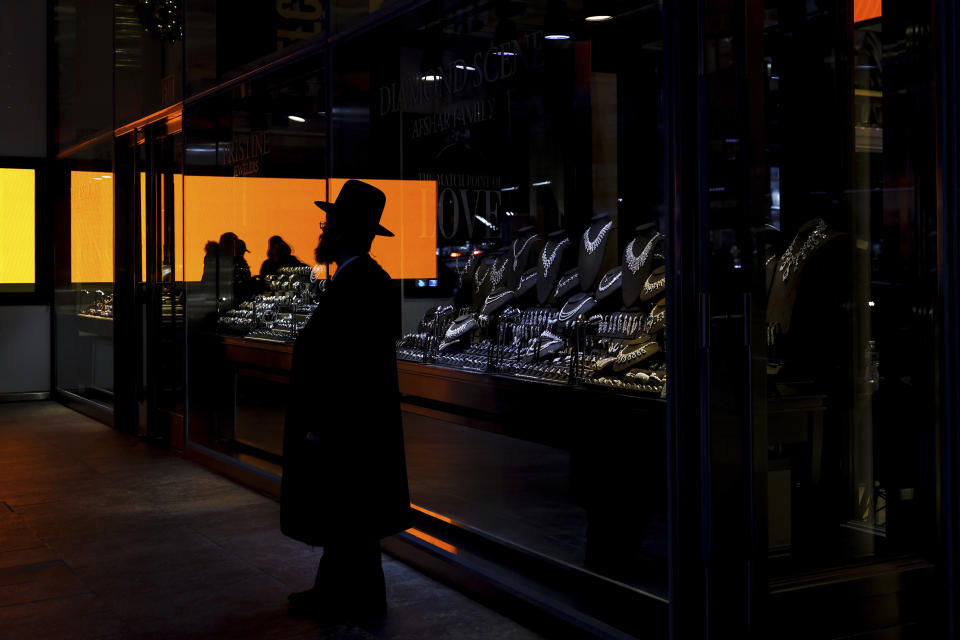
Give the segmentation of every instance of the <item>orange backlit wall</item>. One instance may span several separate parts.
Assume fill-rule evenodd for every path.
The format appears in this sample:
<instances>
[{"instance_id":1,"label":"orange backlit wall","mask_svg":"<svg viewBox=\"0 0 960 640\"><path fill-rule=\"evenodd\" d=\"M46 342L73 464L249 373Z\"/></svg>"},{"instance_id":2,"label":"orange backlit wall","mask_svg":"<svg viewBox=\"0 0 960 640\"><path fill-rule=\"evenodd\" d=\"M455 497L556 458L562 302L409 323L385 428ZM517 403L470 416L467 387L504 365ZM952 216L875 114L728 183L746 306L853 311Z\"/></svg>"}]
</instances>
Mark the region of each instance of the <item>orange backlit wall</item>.
<instances>
[{"instance_id":1,"label":"orange backlit wall","mask_svg":"<svg viewBox=\"0 0 960 640\"><path fill-rule=\"evenodd\" d=\"M112 175L101 172L71 171L71 283L104 283L114 281L113 260L114 239L113 186Z\"/></svg>"},{"instance_id":2,"label":"orange backlit wall","mask_svg":"<svg viewBox=\"0 0 960 640\"><path fill-rule=\"evenodd\" d=\"M313 264L313 250L320 232L320 211L312 202L323 198L327 185L323 180L206 176L185 176L184 181L184 237L185 275L186 281L200 281L203 271L204 247L208 241L217 241L224 232L232 232L245 242L250 252L246 258L254 275L258 274L261 263L265 259L269 237L280 234L291 247L295 255L307 264Z\"/></svg>"},{"instance_id":3,"label":"orange backlit wall","mask_svg":"<svg viewBox=\"0 0 960 640\"><path fill-rule=\"evenodd\" d=\"M882 16L882 0L854 0L854 21L857 22L877 18Z\"/></svg>"},{"instance_id":4,"label":"orange backlit wall","mask_svg":"<svg viewBox=\"0 0 960 640\"><path fill-rule=\"evenodd\" d=\"M230 231L246 242L249 253L246 258L254 275L258 274L260 265L266 257L268 238L273 235L281 235L300 260L313 265L313 252L317 242L324 213L312 203L316 200L334 199L346 180L331 180L331 194L327 195L326 180L243 177L187 176L184 180L185 210L185 276L187 281L198 281L202 274L205 243L218 240L221 234ZM436 278L436 182L430 181L369 180L372 184L383 190L388 197L381 223L395 233L395 238L376 238L371 252L392 278Z\"/></svg>"},{"instance_id":5,"label":"orange backlit wall","mask_svg":"<svg viewBox=\"0 0 960 640\"><path fill-rule=\"evenodd\" d=\"M33 284L35 280L35 172L31 169L0 169L0 284Z\"/></svg>"},{"instance_id":6,"label":"orange backlit wall","mask_svg":"<svg viewBox=\"0 0 960 640\"><path fill-rule=\"evenodd\" d=\"M436 241L437 199L437 185L435 181L395 180L363 180L383 191L386 195L386 204L380 223L397 236L393 238L377 236L370 252L386 271L394 278L409 278L431 279L437 277ZM345 179L331 179L330 199L334 200L345 182Z\"/></svg>"},{"instance_id":7,"label":"orange backlit wall","mask_svg":"<svg viewBox=\"0 0 960 640\"><path fill-rule=\"evenodd\" d=\"M254 276L266 256L268 238L273 235L281 235L301 260L311 265L324 213L312 203L316 200L335 199L346 179L331 180L329 195L326 180L174 175L176 280L199 281L202 277L205 244L230 231L245 241L250 252L246 257ZM431 181L369 180L388 196L381 223L397 235L393 238L376 238L372 250L374 256L393 278L436 278L436 183ZM113 278L113 176L99 172L73 171L71 177L71 281L77 283L111 282ZM141 260L145 266L145 211L141 208ZM144 180L141 175L141 203L145 202ZM140 272L145 279L145 267Z\"/></svg>"}]
</instances>

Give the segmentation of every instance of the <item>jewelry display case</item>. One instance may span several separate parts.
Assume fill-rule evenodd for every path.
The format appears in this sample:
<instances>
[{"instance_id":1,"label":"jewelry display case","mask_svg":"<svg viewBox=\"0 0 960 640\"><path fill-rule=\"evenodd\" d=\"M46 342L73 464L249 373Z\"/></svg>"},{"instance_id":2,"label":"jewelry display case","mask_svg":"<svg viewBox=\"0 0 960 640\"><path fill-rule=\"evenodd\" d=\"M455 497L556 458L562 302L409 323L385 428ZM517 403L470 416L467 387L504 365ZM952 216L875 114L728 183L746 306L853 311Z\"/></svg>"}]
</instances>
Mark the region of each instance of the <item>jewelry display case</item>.
<instances>
[{"instance_id":1,"label":"jewelry display case","mask_svg":"<svg viewBox=\"0 0 960 640\"><path fill-rule=\"evenodd\" d=\"M221 335L236 336L244 339L285 344L292 344L316 308L316 299L325 288L327 281L315 279L310 266L295 267L280 267L277 273L264 276L262 280L263 290L221 313L217 320L217 330Z\"/></svg>"},{"instance_id":2,"label":"jewelry display case","mask_svg":"<svg viewBox=\"0 0 960 640\"><path fill-rule=\"evenodd\" d=\"M78 309L77 315L83 317L109 320L113 321L113 294L112 290L106 291L99 289L93 291L83 290L79 290L77 303Z\"/></svg>"},{"instance_id":3,"label":"jewelry display case","mask_svg":"<svg viewBox=\"0 0 960 640\"><path fill-rule=\"evenodd\" d=\"M575 242L561 231L538 243L536 234L516 239L503 250L471 256L463 264L453 263L459 277L456 298L463 301L462 291L473 292L469 305L440 305L426 311L415 332L404 335L397 343L397 360L507 376L531 381L607 387L635 394L665 397L667 376L665 364L666 278L662 253L663 236L646 225L637 229L622 253L622 263L608 269L593 288L600 274L605 244L615 222L608 216L598 216ZM560 275L564 258L578 254L576 265ZM579 252L567 250L579 244Z\"/></svg>"}]
</instances>

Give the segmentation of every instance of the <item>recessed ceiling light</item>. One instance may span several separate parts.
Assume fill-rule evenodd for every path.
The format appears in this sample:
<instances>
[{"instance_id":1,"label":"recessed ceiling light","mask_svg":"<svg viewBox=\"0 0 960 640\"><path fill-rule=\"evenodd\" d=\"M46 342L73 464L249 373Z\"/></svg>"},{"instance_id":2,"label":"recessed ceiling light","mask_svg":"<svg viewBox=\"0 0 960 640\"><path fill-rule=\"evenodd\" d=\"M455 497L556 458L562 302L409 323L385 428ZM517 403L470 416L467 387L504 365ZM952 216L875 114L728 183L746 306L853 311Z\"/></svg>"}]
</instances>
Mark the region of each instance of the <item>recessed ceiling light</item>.
<instances>
[{"instance_id":1,"label":"recessed ceiling light","mask_svg":"<svg viewBox=\"0 0 960 640\"><path fill-rule=\"evenodd\" d=\"M585 18L585 21L590 22L599 22L612 20L614 16L606 15L593 15Z\"/></svg>"},{"instance_id":2,"label":"recessed ceiling light","mask_svg":"<svg viewBox=\"0 0 960 640\"><path fill-rule=\"evenodd\" d=\"M545 181L541 181L533 183L532 182L532 186L543 186L550 185L552 181L546 180Z\"/></svg>"},{"instance_id":3,"label":"recessed ceiling light","mask_svg":"<svg viewBox=\"0 0 960 640\"><path fill-rule=\"evenodd\" d=\"M429 82L433 82L438 81L442 79L442 75L434 75L430 74L432 75L425 75L421 77L421 80Z\"/></svg>"},{"instance_id":4,"label":"recessed ceiling light","mask_svg":"<svg viewBox=\"0 0 960 640\"><path fill-rule=\"evenodd\" d=\"M565 34L550 34L543 37L547 40L565 40L570 39L570 36Z\"/></svg>"},{"instance_id":5,"label":"recessed ceiling light","mask_svg":"<svg viewBox=\"0 0 960 640\"><path fill-rule=\"evenodd\" d=\"M477 70L475 67L464 65L459 64L454 67L461 70L471 71L475 71Z\"/></svg>"},{"instance_id":6,"label":"recessed ceiling light","mask_svg":"<svg viewBox=\"0 0 960 640\"><path fill-rule=\"evenodd\" d=\"M302 117L293 115L289 115L288 118L289 120L300 123L305 123L306 119Z\"/></svg>"}]
</instances>

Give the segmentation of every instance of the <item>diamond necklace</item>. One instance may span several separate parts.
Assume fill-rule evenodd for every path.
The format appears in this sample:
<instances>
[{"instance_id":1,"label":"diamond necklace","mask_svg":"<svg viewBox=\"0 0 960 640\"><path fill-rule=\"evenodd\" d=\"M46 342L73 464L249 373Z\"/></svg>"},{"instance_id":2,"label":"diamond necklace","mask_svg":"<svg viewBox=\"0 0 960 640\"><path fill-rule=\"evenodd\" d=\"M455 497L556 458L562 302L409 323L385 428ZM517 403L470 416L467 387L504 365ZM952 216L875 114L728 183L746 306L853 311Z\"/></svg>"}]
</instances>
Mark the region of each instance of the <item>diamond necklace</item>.
<instances>
[{"instance_id":1,"label":"diamond necklace","mask_svg":"<svg viewBox=\"0 0 960 640\"><path fill-rule=\"evenodd\" d=\"M524 241L519 250L517 248L517 243L518 239L515 239L513 243L513 270L516 271L519 263L519 257L529 246L533 240L538 236L532 235Z\"/></svg>"},{"instance_id":2,"label":"diamond necklace","mask_svg":"<svg viewBox=\"0 0 960 640\"><path fill-rule=\"evenodd\" d=\"M450 339L458 337L471 330L477 327L476 320L472 317L470 317L458 326L454 324L449 327L445 334L445 339Z\"/></svg>"},{"instance_id":3,"label":"diamond necklace","mask_svg":"<svg viewBox=\"0 0 960 640\"><path fill-rule=\"evenodd\" d=\"M778 268L782 275L782 281L786 282L792 273L796 273L803 262L807 257L820 244L827 239L827 227L826 222L822 219L817 219L816 226L804 242L797 254L793 254L800 234L797 234L781 258L779 267Z\"/></svg>"},{"instance_id":4,"label":"diamond necklace","mask_svg":"<svg viewBox=\"0 0 960 640\"><path fill-rule=\"evenodd\" d=\"M574 308L567 310L561 309L558 319L562 322L564 322L572 317L582 308L593 300L591 297L587 296L580 301Z\"/></svg>"},{"instance_id":5,"label":"diamond necklace","mask_svg":"<svg viewBox=\"0 0 960 640\"><path fill-rule=\"evenodd\" d=\"M490 280L494 288L498 286L502 280L504 271L507 263L507 257L505 254L502 259L502 264L497 268L497 264L500 260L495 260L489 271Z\"/></svg>"},{"instance_id":6,"label":"diamond necklace","mask_svg":"<svg viewBox=\"0 0 960 640\"><path fill-rule=\"evenodd\" d=\"M589 236L590 232L590 227L585 231L583 235L584 246L588 255L592 255L597 249L603 241L607 233L609 232L613 225L613 221L611 220L605 225L604 225L594 240L590 240Z\"/></svg>"},{"instance_id":7,"label":"diamond necklace","mask_svg":"<svg viewBox=\"0 0 960 640\"><path fill-rule=\"evenodd\" d=\"M496 294L492 294L488 295L485 301L485 306L493 303L498 301L508 295L511 295L515 292L512 290L507 290Z\"/></svg>"},{"instance_id":8,"label":"diamond necklace","mask_svg":"<svg viewBox=\"0 0 960 640\"><path fill-rule=\"evenodd\" d=\"M579 278L579 273L573 273L575 274L568 275L562 278L557 285L556 291L559 291L568 285L575 280Z\"/></svg>"},{"instance_id":9,"label":"diamond necklace","mask_svg":"<svg viewBox=\"0 0 960 640\"><path fill-rule=\"evenodd\" d=\"M554 246L552 251L548 257L547 252L547 247L545 246L541 256L541 262L544 268L544 277L546 278L551 267L557 256L558 252L562 247L566 246L569 242L569 238L565 238Z\"/></svg>"},{"instance_id":10,"label":"diamond necklace","mask_svg":"<svg viewBox=\"0 0 960 640\"><path fill-rule=\"evenodd\" d=\"M622 274L622 270L617 270L615 274L608 274L604 276L601 280L599 287L599 290L602 294L607 289L612 286L621 278Z\"/></svg>"},{"instance_id":11,"label":"diamond necklace","mask_svg":"<svg viewBox=\"0 0 960 640\"><path fill-rule=\"evenodd\" d=\"M658 231L650 240L641 252L639 256L634 254L633 250L636 242L636 237L629 243L626 249L626 263L632 274L636 274L640 268L646 261L655 243L662 237Z\"/></svg>"},{"instance_id":12,"label":"diamond necklace","mask_svg":"<svg viewBox=\"0 0 960 640\"><path fill-rule=\"evenodd\" d=\"M475 291L475 292L479 292L482 287L483 283L490 272L490 268L489 270L484 271L483 275L478 278L475 274ZM477 272L474 274L478 273L480 269L478 266Z\"/></svg>"}]
</instances>

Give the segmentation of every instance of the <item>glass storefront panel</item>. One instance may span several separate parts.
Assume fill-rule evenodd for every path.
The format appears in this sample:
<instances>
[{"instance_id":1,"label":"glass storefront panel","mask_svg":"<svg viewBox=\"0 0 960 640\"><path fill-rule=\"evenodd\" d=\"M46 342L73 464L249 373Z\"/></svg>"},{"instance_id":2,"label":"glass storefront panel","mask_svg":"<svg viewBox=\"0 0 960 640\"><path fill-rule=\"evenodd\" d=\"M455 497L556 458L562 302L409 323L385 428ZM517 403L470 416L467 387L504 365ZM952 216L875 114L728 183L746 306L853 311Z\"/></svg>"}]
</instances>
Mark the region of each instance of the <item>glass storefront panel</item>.
<instances>
[{"instance_id":1,"label":"glass storefront panel","mask_svg":"<svg viewBox=\"0 0 960 640\"><path fill-rule=\"evenodd\" d=\"M899 564L873 569L894 575L929 569L935 542L936 486L935 461L937 347L934 329L938 269L933 74L930 7L845 1L797 2L769 0L744 9L708 2L705 43L709 274L712 407L716 431L741 428L750 407L757 468L758 540L766 542L765 565L773 611L792 589L817 584L817 571L842 569L853 573L895 558ZM828 608L823 624L845 624L863 612ZM916 615L917 600L903 600L902 616ZM744 378L743 362L750 362L751 378Z\"/></svg>"},{"instance_id":2,"label":"glass storefront panel","mask_svg":"<svg viewBox=\"0 0 960 640\"><path fill-rule=\"evenodd\" d=\"M182 99L183 95L184 17L183 2L150 3L137 0L117 0L113 5L114 70L113 87L115 98L113 113L115 123L119 126L149 115Z\"/></svg>"},{"instance_id":3,"label":"glass storefront panel","mask_svg":"<svg viewBox=\"0 0 960 640\"><path fill-rule=\"evenodd\" d=\"M323 220L313 202L327 199L326 144L326 96L322 62L314 60L241 85L184 109L185 152L183 252L186 294L189 397L188 436L192 445L212 449L279 475L282 449L282 432L292 339L307 320L327 271L312 258Z\"/></svg>"},{"instance_id":4,"label":"glass storefront panel","mask_svg":"<svg viewBox=\"0 0 960 640\"><path fill-rule=\"evenodd\" d=\"M61 185L56 222L54 305L56 335L55 378L57 388L103 406L112 407L114 394L114 194L111 141L90 145L75 156L61 162Z\"/></svg>"},{"instance_id":5,"label":"glass storefront panel","mask_svg":"<svg viewBox=\"0 0 960 640\"><path fill-rule=\"evenodd\" d=\"M330 4L331 18L331 28L333 32L340 31L364 20L384 8L394 8L403 2L400 0L331 0Z\"/></svg>"},{"instance_id":6,"label":"glass storefront panel","mask_svg":"<svg viewBox=\"0 0 960 640\"><path fill-rule=\"evenodd\" d=\"M411 491L415 510L424 519L448 523L553 563L634 587L664 600L666 592L666 412L665 259L665 170L662 131L662 18L657 4L610 3L604 15L546 2L483 7L464 2L457 10L473 19L459 23L449 11L415 12L335 45L329 76L317 55L185 106L184 257L188 320L189 446L218 452L271 473L282 472L282 429L291 346L330 274L312 258L323 217L313 200L334 200L347 179L363 179L388 196L382 221L397 237L376 239L371 253L394 279L403 326L383 328L397 337Z\"/></svg>"},{"instance_id":7,"label":"glass storefront panel","mask_svg":"<svg viewBox=\"0 0 960 640\"><path fill-rule=\"evenodd\" d=\"M153 42L128 1L112 7L118 52L103 49L104 8L62 0L54 3L61 95L58 136L63 179L56 220L56 388L108 408L128 404L123 420L157 441L228 457L276 482L283 470L282 440L292 346L332 274L313 256L324 215L312 202L335 200L347 179L363 179L386 192L383 222L397 237L376 239L371 253L393 278L402 323L382 329L396 337L414 527L412 535L454 555L465 550L443 537L453 531L478 548L582 580L564 594L607 623L636 634L663 627L623 606L641 599L669 607L668 548L673 544L671 575L685 579L683 616L708 601L710 624L754 624L754 612L790 615L789 599L827 575L878 576L930 569L935 540L937 367L936 329L938 250L930 7L851 0L705 2L689 15L668 15L671 39L697 30L690 49L665 62L663 2L495 2L309 1L262 3L254 15L222 2L186 1L184 45ZM129 131L129 159L110 129L184 95L183 119ZM666 334L667 277L672 302L683 304L684 342ZM668 515L668 464L685 502ZM677 449L667 456L668 409L686 403L670 437ZM128 319L114 326L114 292L124 288ZM582 586L601 585L627 597L608 603ZM702 77L684 64L702 53ZM235 84L196 94L247 71ZM695 181L704 205L685 189Z\"/></svg>"},{"instance_id":8,"label":"glass storefront panel","mask_svg":"<svg viewBox=\"0 0 960 640\"><path fill-rule=\"evenodd\" d=\"M412 503L419 513L519 547L528 552L660 594L666 593L666 388L663 235L665 166L661 122L662 19L657 3L607 3L602 17L590 3L532 2L421 8L333 46L332 173L334 177L435 182L436 271L402 281L403 327L398 353Z\"/></svg>"},{"instance_id":9,"label":"glass storefront panel","mask_svg":"<svg viewBox=\"0 0 960 640\"><path fill-rule=\"evenodd\" d=\"M326 0L278 0L274 2L234 3L218 3L207 0L192 0L186 3L185 54L190 63L185 68L187 95L194 94L240 73L255 68L265 60L282 54L307 42L320 43L327 32Z\"/></svg>"},{"instance_id":10,"label":"glass storefront panel","mask_svg":"<svg viewBox=\"0 0 960 640\"><path fill-rule=\"evenodd\" d=\"M53 133L57 150L63 150L75 144L111 130L114 126L113 113L113 4L80 0L56 0L52 4L53 27L52 34L57 60L57 85L56 116L57 126Z\"/></svg>"}]
</instances>

